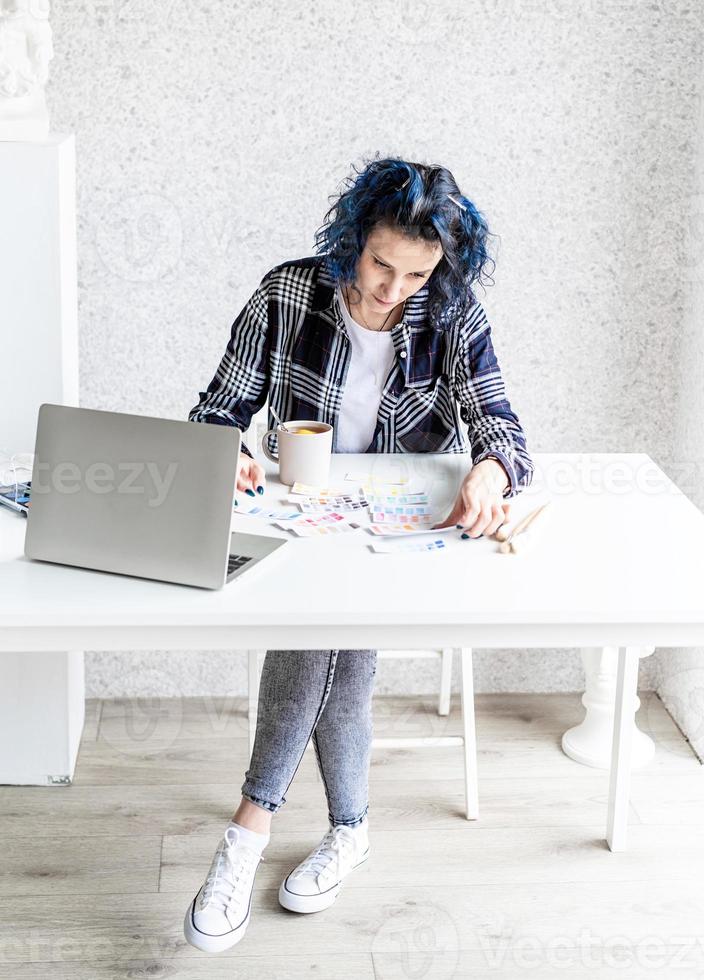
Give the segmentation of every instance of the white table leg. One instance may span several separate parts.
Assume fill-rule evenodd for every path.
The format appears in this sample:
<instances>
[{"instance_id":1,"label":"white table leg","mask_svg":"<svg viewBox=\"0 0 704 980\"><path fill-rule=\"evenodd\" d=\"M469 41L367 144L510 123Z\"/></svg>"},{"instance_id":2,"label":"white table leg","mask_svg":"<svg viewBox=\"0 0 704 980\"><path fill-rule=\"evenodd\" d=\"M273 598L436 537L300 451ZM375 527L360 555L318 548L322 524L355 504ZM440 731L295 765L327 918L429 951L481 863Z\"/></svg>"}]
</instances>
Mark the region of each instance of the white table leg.
<instances>
[{"instance_id":1,"label":"white table leg","mask_svg":"<svg viewBox=\"0 0 704 980\"><path fill-rule=\"evenodd\" d=\"M631 647L619 647L618 653L617 677L609 793L606 839L611 851L622 851L626 849L626 845L633 732L632 700L637 689L639 657L639 648Z\"/></svg>"},{"instance_id":2,"label":"white table leg","mask_svg":"<svg viewBox=\"0 0 704 980\"><path fill-rule=\"evenodd\" d=\"M473 675L472 648L462 648L460 652L460 669L461 703L463 730L464 773L465 777L465 810L467 819L479 819L478 798L477 759Z\"/></svg>"},{"instance_id":3,"label":"white table leg","mask_svg":"<svg viewBox=\"0 0 704 980\"><path fill-rule=\"evenodd\" d=\"M23 652L0 652L0 783L8 785L69 785L72 781L84 723L85 710L84 663L83 651L49 652Z\"/></svg>"}]
</instances>

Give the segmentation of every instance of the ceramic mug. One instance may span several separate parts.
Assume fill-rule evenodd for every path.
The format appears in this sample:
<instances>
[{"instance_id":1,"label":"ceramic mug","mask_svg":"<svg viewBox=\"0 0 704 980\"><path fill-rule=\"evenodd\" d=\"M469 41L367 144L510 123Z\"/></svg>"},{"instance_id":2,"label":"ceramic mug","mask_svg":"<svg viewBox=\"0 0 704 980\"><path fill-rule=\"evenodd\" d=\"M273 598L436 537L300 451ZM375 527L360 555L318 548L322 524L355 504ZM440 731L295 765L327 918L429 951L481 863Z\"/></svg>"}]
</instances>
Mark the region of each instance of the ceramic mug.
<instances>
[{"instance_id":1,"label":"ceramic mug","mask_svg":"<svg viewBox=\"0 0 704 980\"><path fill-rule=\"evenodd\" d=\"M315 420L293 420L284 422L285 430L280 425L267 431L262 438L261 446L264 454L269 460L278 464L281 483L292 486L296 481L318 487L324 487L328 485L332 446L333 429L331 425ZM273 434L277 436L278 454L272 453L267 446L267 438Z\"/></svg>"}]
</instances>

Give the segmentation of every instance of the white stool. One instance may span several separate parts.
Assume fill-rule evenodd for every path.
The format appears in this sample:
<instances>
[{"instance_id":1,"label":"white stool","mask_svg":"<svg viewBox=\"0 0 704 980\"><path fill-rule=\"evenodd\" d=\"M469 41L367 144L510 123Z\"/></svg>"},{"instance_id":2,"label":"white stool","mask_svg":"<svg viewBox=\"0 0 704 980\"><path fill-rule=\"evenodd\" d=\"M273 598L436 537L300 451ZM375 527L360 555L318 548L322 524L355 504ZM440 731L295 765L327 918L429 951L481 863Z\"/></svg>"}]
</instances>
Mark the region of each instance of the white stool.
<instances>
[{"instance_id":1,"label":"white stool","mask_svg":"<svg viewBox=\"0 0 704 980\"><path fill-rule=\"evenodd\" d=\"M478 800L476 750L476 739L471 648L461 648L460 653L460 676L462 731L462 736L415 736L383 738L372 738L372 748L429 747L440 745L462 745L464 750L465 814L467 819L478 819ZM439 650L416 650L410 651L378 650L378 657L392 659L433 658L441 660L441 670L438 715L449 715L452 672L453 648ZM265 650L250 650L248 654L248 713L249 751L251 756L256 729L260 676ZM312 742L308 742L307 750L312 748Z\"/></svg>"}]
</instances>

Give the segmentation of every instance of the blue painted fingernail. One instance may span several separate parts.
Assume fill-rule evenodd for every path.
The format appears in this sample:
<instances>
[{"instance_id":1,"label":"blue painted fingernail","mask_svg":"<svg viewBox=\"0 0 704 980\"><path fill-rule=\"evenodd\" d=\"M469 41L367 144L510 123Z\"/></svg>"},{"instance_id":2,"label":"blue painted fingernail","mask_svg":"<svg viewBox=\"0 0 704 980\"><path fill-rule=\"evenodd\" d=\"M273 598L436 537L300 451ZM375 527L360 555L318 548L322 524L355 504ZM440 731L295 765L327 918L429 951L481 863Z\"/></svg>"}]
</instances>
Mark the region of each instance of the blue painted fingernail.
<instances>
[{"instance_id":1,"label":"blue painted fingernail","mask_svg":"<svg viewBox=\"0 0 704 980\"><path fill-rule=\"evenodd\" d=\"M464 532L461 536L461 539L467 539L469 538L469 534L465 533Z\"/></svg>"},{"instance_id":2,"label":"blue painted fingernail","mask_svg":"<svg viewBox=\"0 0 704 980\"><path fill-rule=\"evenodd\" d=\"M234 506L238 506L238 502L236 499L234 502Z\"/></svg>"},{"instance_id":3,"label":"blue painted fingernail","mask_svg":"<svg viewBox=\"0 0 704 980\"><path fill-rule=\"evenodd\" d=\"M254 491L250 489L246 489L246 491L245 491L247 495L254 497L255 495Z\"/></svg>"},{"instance_id":4,"label":"blue painted fingernail","mask_svg":"<svg viewBox=\"0 0 704 980\"><path fill-rule=\"evenodd\" d=\"M463 525L461 524L456 524L456 528L458 529L462 529L463 527Z\"/></svg>"},{"instance_id":5,"label":"blue painted fingernail","mask_svg":"<svg viewBox=\"0 0 704 980\"><path fill-rule=\"evenodd\" d=\"M260 485L258 486L257 487L257 491L259 494L263 494L264 492L264 487Z\"/></svg>"}]
</instances>

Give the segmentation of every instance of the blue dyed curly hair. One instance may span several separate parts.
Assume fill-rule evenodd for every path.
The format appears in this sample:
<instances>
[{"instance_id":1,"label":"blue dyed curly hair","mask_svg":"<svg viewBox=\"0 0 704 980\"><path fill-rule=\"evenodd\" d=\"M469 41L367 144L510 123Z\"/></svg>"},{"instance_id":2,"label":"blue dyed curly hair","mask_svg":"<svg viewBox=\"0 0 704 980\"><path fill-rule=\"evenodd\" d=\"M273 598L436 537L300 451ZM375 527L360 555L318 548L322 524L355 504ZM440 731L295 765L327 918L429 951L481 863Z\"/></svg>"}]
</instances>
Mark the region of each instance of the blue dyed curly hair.
<instances>
[{"instance_id":1,"label":"blue dyed curly hair","mask_svg":"<svg viewBox=\"0 0 704 980\"><path fill-rule=\"evenodd\" d=\"M353 168L355 176L347 177L315 236L315 250L328 258L333 276L338 283L353 284L357 263L370 233L377 224L391 227L412 239L421 239L442 246L443 256L429 278L428 306L430 323L433 328L443 330L457 317L462 317L478 302L471 285L493 281L485 269L496 264L487 251L487 241L490 236L486 220L471 201L462 195L452 174L447 168L379 156L365 161L362 169Z\"/></svg>"}]
</instances>

